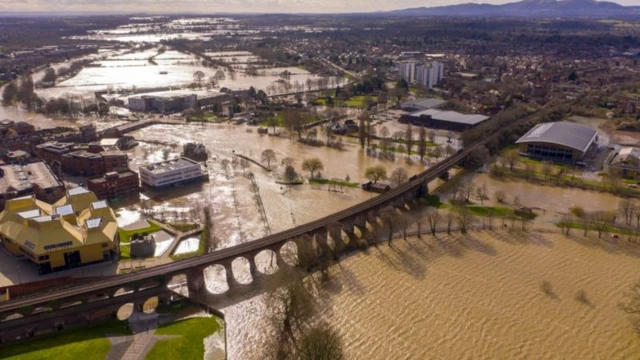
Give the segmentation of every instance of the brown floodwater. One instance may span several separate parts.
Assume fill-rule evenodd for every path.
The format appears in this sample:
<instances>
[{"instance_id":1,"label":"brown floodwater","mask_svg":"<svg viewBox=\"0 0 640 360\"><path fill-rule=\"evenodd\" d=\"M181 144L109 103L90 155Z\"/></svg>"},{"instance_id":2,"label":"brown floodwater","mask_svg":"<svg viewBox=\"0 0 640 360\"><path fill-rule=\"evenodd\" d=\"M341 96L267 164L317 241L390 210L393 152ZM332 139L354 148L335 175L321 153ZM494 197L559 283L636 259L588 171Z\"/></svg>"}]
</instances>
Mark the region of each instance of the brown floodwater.
<instances>
[{"instance_id":1,"label":"brown floodwater","mask_svg":"<svg viewBox=\"0 0 640 360\"><path fill-rule=\"evenodd\" d=\"M528 183L524 181L504 181L493 179L488 174L467 174L462 181L470 180L477 186L486 185L490 199L483 203L488 206L514 206L518 204L532 208L539 215L533 224L538 227L555 227L554 224L561 220L563 214L569 213L571 207L581 207L588 211L600 211L617 210L620 198L610 194L571 188L544 186ZM498 189L506 194L506 200L504 204L499 204L495 199L495 193ZM478 199L471 199L478 204ZM445 194L442 198L446 198L449 194Z\"/></svg>"},{"instance_id":2,"label":"brown floodwater","mask_svg":"<svg viewBox=\"0 0 640 360\"><path fill-rule=\"evenodd\" d=\"M322 311L317 320L325 321L341 335L346 359L636 359L640 353L640 338L634 333L629 318L618 306L624 292L638 279L639 248L576 235L568 239L559 234L492 232L474 232L466 238L458 234L447 237L398 240L393 248L386 245L350 256L331 268L331 280L321 297ZM229 359L261 359L266 341L272 330L262 296L220 309L226 314ZM549 294L542 291L543 280L551 284Z\"/></svg>"},{"instance_id":3,"label":"brown floodwater","mask_svg":"<svg viewBox=\"0 0 640 360\"><path fill-rule=\"evenodd\" d=\"M277 184L284 167L280 162L284 157L294 158L294 166L301 175L308 177L310 173L301 171L303 159L317 157L324 163L323 178L345 179L348 175L351 182L362 182L366 180L364 173L367 167L381 165L390 173L397 167L404 167L412 175L427 168L418 162L408 165L403 157L391 162L367 156L353 140L347 140L345 150L341 151L325 147L314 147L303 145L294 140L257 134L254 128L245 125L205 125L156 125L131 133L135 138L141 141L141 145L129 152L132 169L137 170L141 165L163 160L163 149L169 149L169 158L178 156L183 144L193 141L203 143L211 153L207 168L211 181L207 184L174 190L158 195L148 194L152 199L150 206L157 212L166 212L169 217L188 212L188 208L212 204L217 236L220 240L220 247L227 247L264 236L269 231L273 233L285 230L330 214L361 202L375 195L356 188L343 187L330 191L327 185L307 185L289 187ZM234 152L261 161L261 152L271 148L276 154L277 159L273 165L274 172L268 172L253 164L245 171L254 173L266 215L266 225L251 189L251 182L240 167L223 171L222 160L231 160ZM175 148L163 144L176 144Z\"/></svg>"}]
</instances>

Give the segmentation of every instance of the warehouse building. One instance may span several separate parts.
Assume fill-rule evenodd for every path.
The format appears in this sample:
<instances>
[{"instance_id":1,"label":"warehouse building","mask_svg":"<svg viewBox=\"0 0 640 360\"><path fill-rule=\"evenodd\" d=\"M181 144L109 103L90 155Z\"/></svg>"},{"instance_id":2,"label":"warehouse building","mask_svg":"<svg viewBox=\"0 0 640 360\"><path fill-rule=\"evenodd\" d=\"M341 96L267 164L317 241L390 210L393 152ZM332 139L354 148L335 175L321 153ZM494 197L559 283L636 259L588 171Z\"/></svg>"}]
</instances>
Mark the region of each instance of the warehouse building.
<instances>
[{"instance_id":1,"label":"warehouse building","mask_svg":"<svg viewBox=\"0 0 640 360\"><path fill-rule=\"evenodd\" d=\"M33 196L22 197L7 201L6 208L0 215L0 238L6 250L16 256L25 257L38 266L39 274L46 274L52 272L110 260L116 257L119 241L115 214L105 201L99 201L94 194L83 188L75 188L68 191L66 196L53 205L39 201Z\"/></svg>"},{"instance_id":2,"label":"warehouse building","mask_svg":"<svg viewBox=\"0 0 640 360\"><path fill-rule=\"evenodd\" d=\"M207 175L203 173L201 165L197 162L185 157L144 166L139 169L141 181L143 185L153 188L161 188L181 185L192 182L203 181L207 179Z\"/></svg>"},{"instance_id":3,"label":"warehouse building","mask_svg":"<svg viewBox=\"0 0 640 360\"><path fill-rule=\"evenodd\" d=\"M592 148L597 147L598 135L597 131L585 126L576 123L568 122L552 122L548 123L539 124L533 128L517 141L520 153L533 158L562 162L581 162Z\"/></svg>"},{"instance_id":4,"label":"warehouse building","mask_svg":"<svg viewBox=\"0 0 640 360\"><path fill-rule=\"evenodd\" d=\"M428 128L449 130L454 131L464 131L472 128L489 119L487 116L474 114L471 115L463 114L453 111L443 111L435 109L429 109L415 112L401 116L399 121L402 123L410 123L416 126L428 127Z\"/></svg>"}]
</instances>

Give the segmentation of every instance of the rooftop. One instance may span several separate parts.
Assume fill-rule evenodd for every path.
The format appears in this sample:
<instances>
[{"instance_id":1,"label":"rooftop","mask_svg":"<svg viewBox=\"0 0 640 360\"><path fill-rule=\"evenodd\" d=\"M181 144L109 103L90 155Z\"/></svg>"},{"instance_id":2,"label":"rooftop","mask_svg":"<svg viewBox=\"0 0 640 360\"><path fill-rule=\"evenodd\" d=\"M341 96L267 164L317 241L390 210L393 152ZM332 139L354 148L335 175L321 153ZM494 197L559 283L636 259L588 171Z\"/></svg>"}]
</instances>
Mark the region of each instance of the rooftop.
<instances>
[{"instance_id":1,"label":"rooftop","mask_svg":"<svg viewBox=\"0 0 640 360\"><path fill-rule=\"evenodd\" d=\"M552 122L539 124L533 128L517 141L516 144L534 142L547 143L564 146L576 150L586 152L597 137L597 131L580 124L569 122Z\"/></svg>"},{"instance_id":2,"label":"rooftop","mask_svg":"<svg viewBox=\"0 0 640 360\"><path fill-rule=\"evenodd\" d=\"M0 193L5 193L9 191L22 191L31 188L35 185L42 189L53 188L63 186L47 165L43 162L37 162L24 165L8 165L0 166Z\"/></svg>"},{"instance_id":3,"label":"rooftop","mask_svg":"<svg viewBox=\"0 0 640 360\"><path fill-rule=\"evenodd\" d=\"M190 159L183 157L176 159L158 163L147 165L141 168L154 174L159 174L170 171L184 168L191 167L195 165L200 166L200 164Z\"/></svg>"},{"instance_id":4,"label":"rooftop","mask_svg":"<svg viewBox=\"0 0 640 360\"><path fill-rule=\"evenodd\" d=\"M436 120L445 121L463 124L474 125L478 124L489 119L487 116L474 114L470 115L460 113L452 111L444 111L433 109L428 109L409 114L412 116L418 117L424 115L431 116L432 119Z\"/></svg>"},{"instance_id":5,"label":"rooftop","mask_svg":"<svg viewBox=\"0 0 640 360\"><path fill-rule=\"evenodd\" d=\"M425 109L429 109L438 107L446 103L446 101L441 99L433 98L422 98L411 101L402 104L403 107L416 107Z\"/></svg>"}]
</instances>

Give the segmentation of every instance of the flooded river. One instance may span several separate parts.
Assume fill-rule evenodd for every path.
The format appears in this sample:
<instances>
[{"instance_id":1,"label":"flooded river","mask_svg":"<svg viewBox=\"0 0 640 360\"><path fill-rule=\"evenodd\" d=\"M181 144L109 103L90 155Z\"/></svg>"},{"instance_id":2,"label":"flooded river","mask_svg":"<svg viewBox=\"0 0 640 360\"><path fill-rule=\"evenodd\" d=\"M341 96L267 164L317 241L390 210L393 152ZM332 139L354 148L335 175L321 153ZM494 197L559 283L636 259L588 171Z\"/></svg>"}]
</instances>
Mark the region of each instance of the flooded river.
<instances>
[{"instance_id":1,"label":"flooded river","mask_svg":"<svg viewBox=\"0 0 640 360\"><path fill-rule=\"evenodd\" d=\"M640 263L638 247L632 248L577 236L568 239L558 234L491 232L476 232L465 238L460 236L399 240L393 248L386 245L353 255L331 269L332 280L321 297L323 305L319 320L324 320L340 334L347 359L636 359L640 351L640 339L633 331L628 317L618 307L623 292L640 279L637 269ZM261 359L261 350L270 328L262 298L257 297L222 309L226 316L229 359ZM541 290L543 280L549 282L551 291L548 295Z\"/></svg>"}]
</instances>

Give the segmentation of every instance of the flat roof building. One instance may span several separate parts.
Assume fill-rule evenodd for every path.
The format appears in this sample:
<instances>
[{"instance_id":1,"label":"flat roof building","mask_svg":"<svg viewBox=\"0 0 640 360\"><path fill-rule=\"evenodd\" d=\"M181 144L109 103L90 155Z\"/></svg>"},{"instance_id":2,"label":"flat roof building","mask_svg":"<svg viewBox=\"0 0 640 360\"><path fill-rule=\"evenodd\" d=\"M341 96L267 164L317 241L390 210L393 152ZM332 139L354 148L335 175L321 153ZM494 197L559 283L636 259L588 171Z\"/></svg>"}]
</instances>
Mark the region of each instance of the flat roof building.
<instances>
[{"instance_id":1,"label":"flat roof building","mask_svg":"<svg viewBox=\"0 0 640 360\"><path fill-rule=\"evenodd\" d=\"M406 102L401 104L401 108L406 111L413 112L420 111L437 108L447 103L445 100L434 98L420 98L412 101Z\"/></svg>"},{"instance_id":2,"label":"flat roof building","mask_svg":"<svg viewBox=\"0 0 640 360\"><path fill-rule=\"evenodd\" d=\"M5 201L9 199L29 195L35 195L37 199L45 202L52 203L58 200L63 196L65 189L64 185L53 172L50 167L43 162L35 162L24 165L8 165L0 166L0 209L3 209Z\"/></svg>"},{"instance_id":3,"label":"flat roof building","mask_svg":"<svg viewBox=\"0 0 640 360\"><path fill-rule=\"evenodd\" d=\"M115 214L105 201L99 201L93 193L81 188L69 190L66 196L54 205L49 205L30 196L9 200L4 211L0 215L0 239L11 254L25 257L38 266L40 275L56 271L109 260L116 256L119 241Z\"/></svg>"},{"instance_id":4,"label":"flat roof building","mask_svg":"<svg viewBox=\"0 0 640 360\"><path fill-rule=\"evenodd\" d=\"M469 115L451 111L443 111L435 109L428 109L404 115L400 118L400 122L405 123L410 123L417 126L422 126L430 128L441 129L456 131L462 131L470 129L489 119L487 116L474 114Z\"/></svg>"},{"instance_id":5,"label":"flat roof building","mask_svg":"<svg viewBox=\"0 0 640 360\"><path fill-rule=\"evenodd\" d=\"M569 122L552 122L546 123L538 124L517 141L520 152L531 157L563 162L574 162L582 160L586 154L598 141L598 132L595 130L580 124Z\"/></svg>"},{"instance_id":6,"label":"flat roof building","mask_svg":"<svg viewBox=\"0 0 640 360\"><path fill-rule=\"evenodd\" d=\"M139 171L142 184L154 188L159 188L178 185L192 182L205 180L208 177L203 173L201 165L197 162L185 157L148 165L140 167Z\"/></svg>"}]
</instances>

